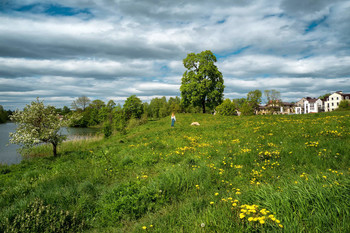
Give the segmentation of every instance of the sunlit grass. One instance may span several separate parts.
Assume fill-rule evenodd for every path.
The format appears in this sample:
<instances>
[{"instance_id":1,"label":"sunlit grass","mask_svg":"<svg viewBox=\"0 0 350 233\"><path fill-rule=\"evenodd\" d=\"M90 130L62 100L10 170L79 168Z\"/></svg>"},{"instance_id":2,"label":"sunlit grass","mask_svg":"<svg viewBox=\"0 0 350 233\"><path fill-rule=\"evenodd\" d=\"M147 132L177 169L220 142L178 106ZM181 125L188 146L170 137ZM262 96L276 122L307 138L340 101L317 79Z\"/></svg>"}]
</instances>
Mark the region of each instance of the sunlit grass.
<instances>
[{"instance_id":1,"label":"sunlit grass","mask_svg":"<svg viewBox=\"0 0 350 233\"><path fill-rule=\"evenodd\" d=\"M0 230L6 230L5 218L15 221L15 216L21 216L27 205L38 199L42 201L45 208L49 205L60 211L68 211L76 216L75 222L68 222L73 229L83 229L88 232L275 232L349 232L350 203L350 113L333 113L281 116L226 117L198 114L178 114L174 129L170 127L170 117L155 121L130 129L126 135L116 134L108 139L99 136L88 139L67 141L58 147L60 158L51 157L52 149L48 144L38 147L31 152L31 157L41 157L24 161L18 165L1 167L0 174ZM48 216L43 216L48 226L52 218ZM201 126L189 126L194 121L200 122Z\"/></svg>"}]
</instances>

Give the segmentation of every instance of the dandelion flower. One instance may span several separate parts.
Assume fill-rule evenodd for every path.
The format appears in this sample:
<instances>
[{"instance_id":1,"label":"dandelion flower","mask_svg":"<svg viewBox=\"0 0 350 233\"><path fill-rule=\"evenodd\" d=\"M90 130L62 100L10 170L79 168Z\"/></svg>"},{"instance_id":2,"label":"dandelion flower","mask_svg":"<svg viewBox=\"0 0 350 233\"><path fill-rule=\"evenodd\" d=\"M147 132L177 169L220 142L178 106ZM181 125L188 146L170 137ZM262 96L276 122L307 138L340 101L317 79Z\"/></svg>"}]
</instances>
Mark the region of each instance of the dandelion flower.
<instances>
[{"instance_id":1,"label":"dandelion flower","mask_svg":"<svg viewBox=\"0 0 350 233\"><path fill-rule=\"evenodd\" d=\"M205 223L201 223L200 227L201 226L203 229L205 227Z\"/></svg>"},{"instance_id":2,"label":"dandelion flower","mask_svg":"<svg viewBox=\"0 0 350 233\"><path fill-rule=\"evenodd\" d=\"M145 226L143 226L142 229L145 230L148 228Z\"/></svg>"},{"instance_id":3,"label":"dandelion flower","mask_svg":"<svg viewBox=\"0 0 350 233\"><path fill-rule=\"evenodd\" d=\"M215 196L219 195L219 193L215 193Z\"/></svg>"},{"instance_id":4,"label":"dandelion flower","mask_svg":"<svg viewBox=\"0 0 350 233\"><path fill-rule=\"evenodd\" d=\"M210 205L213 205L214 204L213 200L211 203L210 201Z\"/></svg>"},{"instance_id":5,"label":"dandelion flower","mask_svg":"<svg viewBox=\"0 0 350 233\"><path fill-rule=\"evenodd\" d=\"M283 225L281 224L279 224L279 227L283 228Z\"/></svg>"}]
</instances>

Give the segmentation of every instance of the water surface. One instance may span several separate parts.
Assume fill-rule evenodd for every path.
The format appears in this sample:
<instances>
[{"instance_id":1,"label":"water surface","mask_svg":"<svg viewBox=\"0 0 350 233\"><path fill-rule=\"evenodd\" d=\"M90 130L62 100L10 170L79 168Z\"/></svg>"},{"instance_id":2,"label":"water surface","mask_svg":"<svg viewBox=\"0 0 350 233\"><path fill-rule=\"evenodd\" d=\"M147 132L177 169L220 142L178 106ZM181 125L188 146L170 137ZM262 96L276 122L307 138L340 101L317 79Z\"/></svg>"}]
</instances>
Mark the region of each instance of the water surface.
<instances>
[{"instance_id":1,"label":"water surface","mask_svg":"<svg viewBox=\"0 0 350 233\"><path fill-rule=\"evenodd\" d=\"M4 124L0 124L0 163L9 165L14 164L18 164L22 160L22 156L16 150L20 148L18 145L9 143L9 132L15 132L16 128L16 123L6 123ZM89 137L94 135L101 130L97 128L62 128L61 131L62 134L67 135L67 140L74 139L80 139Z\"/></svg>"}]
</instances>

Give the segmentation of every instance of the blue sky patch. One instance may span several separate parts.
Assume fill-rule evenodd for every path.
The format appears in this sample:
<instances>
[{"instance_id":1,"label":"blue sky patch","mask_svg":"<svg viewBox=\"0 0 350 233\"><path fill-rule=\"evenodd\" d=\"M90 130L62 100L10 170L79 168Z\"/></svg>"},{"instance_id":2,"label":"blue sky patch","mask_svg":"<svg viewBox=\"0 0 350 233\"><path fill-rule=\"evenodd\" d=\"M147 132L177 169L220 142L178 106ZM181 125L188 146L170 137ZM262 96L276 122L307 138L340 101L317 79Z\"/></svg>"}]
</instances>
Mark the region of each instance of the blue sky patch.
<instances>
[{"instance_id":1,"label":"blue sky patch","mask_svg":"<svg viewBox=\"0 0 350 233\"><path fill-rule=\"evenodd\" d=\"M83 14L92 15L92 14L89 9L83 9L68 7L56 4L29 4L31 5L26 5L19 8L13 10L20 12L28 12L41 14L45 14L53 16L72 16L80 14Z\"/></svg>"},{"instance_id":2,"label":"blue sky patch","mask_svg":"<svg viewBox=\"0 0 350 233\"><path fill-rule=\"evenodd\" d=\"M251 48L250 44L249 46L246 46L238 49L232 52L226 53L217 53L213 54L215 55L217 59L231 57L229 56L236 55L237 55L250 48Z\"/></svg>"},{"instance_id":3,"label":"blue sky patch","mask_svg":"<svg viewBox=\"0 0 350 233\"><path fill-rule=\"evenodd\" d=\"M221 20L217 21L217 24L222 24L226 22L226 19Z\"/></svg>"},{"instance_id":4,"label":"blue sky patch","mask_svg":"<svg viewBox=\"0 0 350 233\"><path fill-rule=\"evenodd\" d=\"M323 23L327 20L328 16L324 16L323 18L313 21L306 27L305 32L309 32L312 31L318 26Z\"/></svg>"}]
</instances>

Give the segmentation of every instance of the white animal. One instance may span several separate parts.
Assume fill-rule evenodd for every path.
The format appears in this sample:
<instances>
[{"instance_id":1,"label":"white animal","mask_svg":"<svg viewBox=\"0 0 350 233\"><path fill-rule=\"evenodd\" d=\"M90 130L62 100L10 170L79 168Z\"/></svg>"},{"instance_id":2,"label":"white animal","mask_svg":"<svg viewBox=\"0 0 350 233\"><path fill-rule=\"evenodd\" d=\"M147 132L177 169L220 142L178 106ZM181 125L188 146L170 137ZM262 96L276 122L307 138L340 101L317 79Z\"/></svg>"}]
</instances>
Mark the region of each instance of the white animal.
<instances>
[{"instance_id":1,"label":"white animal","mask_svg":"<svg viewBox=\"0 0 350 233\"><path fill-rule=\"evenodd\" d=\"M193 122L192 121L191 126L199 126L201 125L197 122Z\"/></svg>"}]
</instances>

